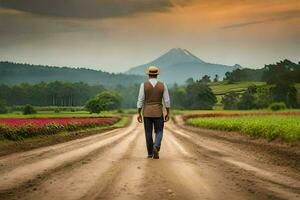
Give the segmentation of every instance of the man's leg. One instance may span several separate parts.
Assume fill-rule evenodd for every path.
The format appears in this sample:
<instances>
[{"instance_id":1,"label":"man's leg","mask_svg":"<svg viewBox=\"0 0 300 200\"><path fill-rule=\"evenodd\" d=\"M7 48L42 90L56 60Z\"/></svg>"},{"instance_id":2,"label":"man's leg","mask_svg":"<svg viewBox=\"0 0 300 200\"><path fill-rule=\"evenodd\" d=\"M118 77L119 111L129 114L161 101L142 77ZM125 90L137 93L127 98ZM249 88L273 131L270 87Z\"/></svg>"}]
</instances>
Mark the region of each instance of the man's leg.
<instances>
[{"instance_id":1,"label":"man's leg","mask_svg":"<svg viewBox=\"0 0 300 200\"><path fill-rule=\"evenodd\" d=\"M153 139L152 135L153 129L153 122L152 118L146 117L144 117L144 124L145 134L147 149L148 153L148 157L152 157L153 153Z\"/></svg>"},{"instance_id":2,"label":"man's leg","mask_svg":"<svg viewBox=\"0 0 300 200\"><path fill-rule=\"evenodd\" d=\"M163 117L159 118L155 118L154 121L155 138L154 148L158 149L156 150L158 151L160 150L162 138L163 138L163 134L164 122Z\"/></svg>"}]
</instances>

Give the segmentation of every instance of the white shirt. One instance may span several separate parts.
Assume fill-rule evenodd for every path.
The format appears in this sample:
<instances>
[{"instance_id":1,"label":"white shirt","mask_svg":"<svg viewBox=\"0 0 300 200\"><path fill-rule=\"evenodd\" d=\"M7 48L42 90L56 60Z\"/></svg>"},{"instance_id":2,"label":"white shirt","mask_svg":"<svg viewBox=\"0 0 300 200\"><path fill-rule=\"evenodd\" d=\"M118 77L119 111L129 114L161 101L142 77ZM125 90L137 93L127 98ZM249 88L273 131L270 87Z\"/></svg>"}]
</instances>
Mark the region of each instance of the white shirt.
<instances>
[{"instance_id":1,"label":"white shirt","mask_svg":"<svg viewBox=\"0 0 300 200\"><path fill-rule=\"evenodd\" d=\"M145 98L144 89L144 84L143 82L140 86L139 94L137 104L137 108L142 108L144 105ZM164 86L163 99L165 107L170 108L170 99L168 91L168 89L165 83L164 82ZM149 78L149 81L154 88L157 83L159 81L155 78Z\"/></svg>"}]
</instances>

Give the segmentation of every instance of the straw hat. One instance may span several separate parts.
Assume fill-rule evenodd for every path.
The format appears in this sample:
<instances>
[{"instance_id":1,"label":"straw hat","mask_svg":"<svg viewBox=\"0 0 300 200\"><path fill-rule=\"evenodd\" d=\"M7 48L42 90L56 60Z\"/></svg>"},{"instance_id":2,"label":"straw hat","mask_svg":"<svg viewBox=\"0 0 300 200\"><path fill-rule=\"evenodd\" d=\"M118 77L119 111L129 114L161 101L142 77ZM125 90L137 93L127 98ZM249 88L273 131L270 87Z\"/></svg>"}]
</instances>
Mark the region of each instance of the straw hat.
<instances>
[{"instance_id":1,"label":"straw hat","mask_svg":"<svg viewBox=\"0 0 300 200\"><path fill-rule=\"evenodd\" d=\"M155 66L149 66L147 70L145 70L145 74L152 75L156 75L160 74L160 70Z\"/></svg>"}]
</instances>

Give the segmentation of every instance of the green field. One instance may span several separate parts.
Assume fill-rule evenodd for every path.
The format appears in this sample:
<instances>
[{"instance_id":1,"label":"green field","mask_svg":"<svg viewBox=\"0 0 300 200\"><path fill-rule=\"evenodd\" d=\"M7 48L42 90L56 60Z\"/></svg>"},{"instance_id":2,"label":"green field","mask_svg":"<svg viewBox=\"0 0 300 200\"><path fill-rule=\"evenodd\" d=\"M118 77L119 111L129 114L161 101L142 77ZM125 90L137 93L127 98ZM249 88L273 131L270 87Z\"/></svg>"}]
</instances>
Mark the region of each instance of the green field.
<instances>
[{"instance_id":1,"label":"green field","mask_svg":"<svg viewBox=\"0 0 300 200\"><path fill-rule=\"evenodd\" d=\"M39 111L35 114L25 115L22 114L22 112L15 112L4 114L0 114L0 118L60 118L79 117L106 117L115 116L119 114L117 111L109 111L102 112L99 114L90 114L89 112L83 111L69 112L71 111L62 111L58 113L56 113L53 111Z\"/></svg>"},{"instance_id":2,"label":"green field","mask_svg":"<svg viewBox=\"0 0 300 200\"><path fill-rule=\"evenodd\" d=\"M194 126L205 128L221 130L226 131L237 131L247 135L256 136L256 137L261 136L270 140L278 139L282 140L286 142L295 142L300 140L300 116L244 116L242 117L227 117L205 118L193 118L186 120L187 124Z\"/></svg>"},{"instance_id":3,"label":"green field","mask_svg":"<svg viewBox=\"0 0 300 200\"><path fill-rule=\"evenodd\" d=\"M225 93L232 92L242 92L246 90L249 86L254 85L259 86L263 86L267 84L264 82L252 82L248 81L250 82L240 82L229 84L225 84L227 83L221 82L211 83L210 86L213 91L215 95L224 95Z\"/></svg>"},{"instance_id":4,"label":"green field","mask_svg":"<svg viewBox=\"0 0 300 200\"><path fill-rule=\"evenodd\" d=\"M217 103L214 107L214 109L220 110L223 107L221 103L221 98L222 100L223 95L229 92L241 92L245 91L248 87L252 85L260 86L264 86L267 84L264 82L253 82L249 81L247 82L240 82L228 84L226 82L222 82L210 83L210 86L217 99Z\"/></svg>"},{"instance_id":5,"label":"green field","mask_svg":"<svg viewBox=\"0 0 300 200\"><path fill-rule=\"evenodd\" d=\"M228 84L224 82L221 82L211 83L210 86L217 98L217 103L215 107L213 108L218 110L222 109L221 100L224 94L228 93L229 92L244 92L249 86L254 85L259 86L257 87L263 86L261 87L266 86L266 83L264 82L253 82L249 81L245 82L240 82ZM300 83L298 83L294 85L297 88L298 92L298 98L300 102Z\"/></svg>"},{"instance_id":6,"label":"green field","mask_svg":"<svg viewBox=\"0 0 300 200\"><path fill-rule=\"evenodd\" d=\"M240 82L228 84L224 83L226 82L221 82L211 83L209 84L215 95L224 95L225 93L232 92L241 92L245 91L248 87L252 85L260 86L264 86L267 84L264 82L253 82L249 81L247 82ZM300 83L298 83L294 85L297 89L300 94Z\"/></svg>"}]
</instances>

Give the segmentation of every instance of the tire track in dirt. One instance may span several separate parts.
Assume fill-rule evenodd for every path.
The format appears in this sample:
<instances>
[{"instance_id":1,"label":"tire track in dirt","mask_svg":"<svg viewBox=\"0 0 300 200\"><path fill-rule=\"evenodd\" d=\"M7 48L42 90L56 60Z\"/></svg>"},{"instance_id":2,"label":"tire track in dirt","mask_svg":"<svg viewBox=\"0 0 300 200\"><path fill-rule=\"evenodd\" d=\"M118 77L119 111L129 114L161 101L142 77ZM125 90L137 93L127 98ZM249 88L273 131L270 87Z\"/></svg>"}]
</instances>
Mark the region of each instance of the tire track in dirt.
<instances>
[{"instance_id":1,"label":"tire track in dirt","mask_svg":"<svg viewBox=\"0 0 300 200\"><path fill-rule=\"evenodd\" d=\"M168 130L171 130L174 135L181 140L181 143L189 143L193 146L194 150L199 149L198 151L199 158L203 156L210 159L210 163L217 163L222 164L227 167L233 171L239 176L243 175L242 180L246 180L252 184L246 184L246 187L253 186L249 189L251 193L255 193L255 191L259 191L266 194L265 199L268 195L272 195L272 198L277 199L286 199L284 198L293 199L298 199L300 194L300 179L299 175L294 176L294 172L289 175L277 173L279 171L273 172L272 165L263 163L258 163L250 157L244 154L240 154L241 151L235 151L226 145L222 144L222 141L211 141L206 138L201 138L201 135L197 135L180 128L171 123L168 128ZM264 198L264 194L261 194L260 198Z\"/></svg>"},{"instance_id":2,"label":"tire track in dirt","mask_svg":"<svg viewBox=\"0 0 300 200\"><path fill-rule=\"evenodd\" d=\"M161 155L161 159L158 161L150 162L148 163L146 176L149 181L144 182L145 187L149 187L148 191L154 191L153 195L150 197L146 195L143 199L151 199L154 194L155 199L230 199L240 199L240 197L244 195L243 191L238 191L230 193L230 189L228 184L222 175L216 169L205 163L197 162L197 156L195 155L186 148L186 144L184 144L173 135L170 130L166 130L165 132Z\"/></svg>"},{"instance_id":3,"label":"tire track in dirt","mask_svg":"<svg viewBox=\"0 0 300 200\"><path fill-rule=\"evenodd\" d=\"M96 138L93 143L89 143L85 146L79 145L79 148L76 148L77 144L76 143L72 144L76 146L69 151L62 151L61 154L58 150L55 155L37 160L35 160L37 156L34 156L34 162L22 165L22 164L18 165L14 168L9 171L5 170L1 170L0 175L0 192L2 192L13 188L18 187L40 175L47 173L52 170L64 166L82 158L104 147L115 143L130 134L135 127L134 122L131 126L126 129L122 129L117 132L119 134L115 134L109 137L100 138ZM22 152L17 154L22 157ZM37 149L33 151L38 151ZM2 165L6 165L2 163ZM12 156L15 157L15 155Z\"/></svg>"},{"instance_id":4,"label":"tire track in dirt","mask_svg":"<svg viewBox=\"0 0 300 200\"><path fill-rule=\"evenodd\" d=\"M26 187L15 193L15 196L20 196L20 199L42 199L49 200L62 199L66 200L75 199L93 199L97 196L99 192L105 191L110 183L117 175L120 171L126 157L126 156L130 154L131 150L135 144L139 132L134 129L129 135L116 145L110 146L104 149L104 151L90 155L81 162L76 162L69 166L60 169L48 175L43 180L37 181L33 187L27 188Z\"/></svg>"},{"instance_id":5,"label":"tire track in dirt","mask_svg":"<svg viewBox=\"0 0 300 200\"><path fill-rule=\"evenodd\" d=\"M40 160L49 158L54 157L63 153L69 152L76 149L87 146L93 143L98 140L103 140L114 135L118 134L121 130L117 129L118 130L109 131L102 134L91 136L84 138L80 139L50 146L43 147L32 150L27 151L20 153L15 153L1 157L0 158L0 173L7 173L13 169L18 167L19 166L23 166L27 164L29 164L40 161Z\"/></svg>"}]
</instances>

